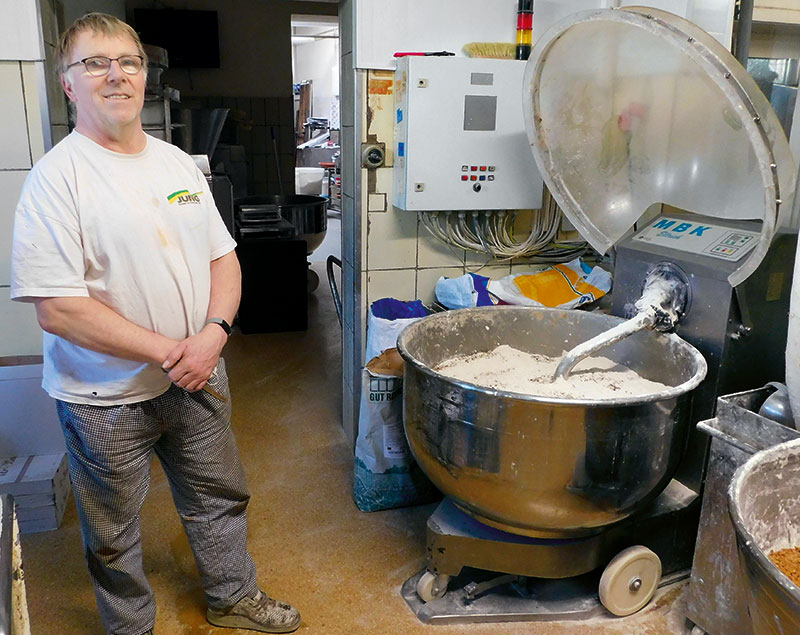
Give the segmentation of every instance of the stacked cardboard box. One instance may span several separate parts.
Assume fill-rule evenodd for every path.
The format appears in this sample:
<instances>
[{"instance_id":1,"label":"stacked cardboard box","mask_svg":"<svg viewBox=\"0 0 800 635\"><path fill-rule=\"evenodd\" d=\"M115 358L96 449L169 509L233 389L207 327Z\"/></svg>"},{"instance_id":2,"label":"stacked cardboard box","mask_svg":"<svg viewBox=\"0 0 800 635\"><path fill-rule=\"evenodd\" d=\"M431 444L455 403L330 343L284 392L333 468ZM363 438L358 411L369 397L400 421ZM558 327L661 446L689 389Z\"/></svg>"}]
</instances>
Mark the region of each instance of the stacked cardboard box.
<instances>
[{"instance_id":1,"label":"stacked cardboard box","mask_svg":"<svg viewBox=\"0 0 800 635\"><path fill-rule=\"evenodd\" d=\"M63 517L65 506L71 489L68 474L66 453L24 456L0 458L0 494L12 494L17 510L17 517L21 534L57 529Z\"/></svg>"}]
</instances>

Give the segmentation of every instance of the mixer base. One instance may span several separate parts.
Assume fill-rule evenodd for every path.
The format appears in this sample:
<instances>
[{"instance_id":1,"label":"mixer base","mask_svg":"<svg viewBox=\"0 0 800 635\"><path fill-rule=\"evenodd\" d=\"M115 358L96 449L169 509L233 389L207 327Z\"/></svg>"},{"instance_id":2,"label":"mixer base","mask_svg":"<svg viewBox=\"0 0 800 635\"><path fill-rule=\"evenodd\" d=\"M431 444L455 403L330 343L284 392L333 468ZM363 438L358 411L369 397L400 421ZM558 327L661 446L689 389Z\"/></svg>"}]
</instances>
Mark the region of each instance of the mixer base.
<instances>
[{"instance_id":1,"label":"mixer base","mask_svg":"<svg viewBox=\"0 0 800 635\"><path fill-rule=\"evenodd\" d=\"M599 600L598 593L603 567L620 551L634 544L646 545L662 563L664 572L658 587L677 582L688 577L696 532L699 503L696 493L673 481L661 495L642 512L595 535L579 538L545 539L510 534L481 523L463 511L447 497L437 508L427 522L427 541L428 561L426 569L407 580L402 586L401 595L421 622L435 624L520 621L581 620L608 613ZM436 591L426 604L419 596L429 587Z\"/></svg>"},{"instance_id":2,"label":"mixer base","mask_svg":"<svg viewBox=\"0 0 800 635\"><path fill-rule=\"evenodd\" d=\"M535 578L528 578L507 583L471 600L465 587L471 582L485 579L487 572L465 568L464 573L450 581L449 590L443 597L426 603L422 602L416 591L417 583L427 570L423 570L410 578L402 585L401 594L408 605L421 622L433 625L476 623L542 621L583 620L609 614L598 599L599 571L576 577L560 580L550 580ZM659 588L685 580L689 575L689 570L684 570L662 577Z\"/></svg>"}]
</instances>

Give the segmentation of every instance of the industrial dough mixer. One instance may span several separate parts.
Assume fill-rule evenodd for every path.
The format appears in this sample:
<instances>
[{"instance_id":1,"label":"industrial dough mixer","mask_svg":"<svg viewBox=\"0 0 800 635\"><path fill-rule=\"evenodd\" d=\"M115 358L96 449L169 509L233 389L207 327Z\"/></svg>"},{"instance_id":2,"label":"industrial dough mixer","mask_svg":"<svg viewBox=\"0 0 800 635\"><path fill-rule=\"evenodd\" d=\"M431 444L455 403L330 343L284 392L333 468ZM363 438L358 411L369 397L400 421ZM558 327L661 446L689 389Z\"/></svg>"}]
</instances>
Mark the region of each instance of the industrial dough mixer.
<instances>
[{"instance_id":1,"label":"industrial dough mixer","mask_svg":"<svg viewBox=\"0 0 800 635\"><path fill-rule=\"evenodd\" d=\"M655 9L631 7L578 13L557 24L536 43L525 73L523 96L528 138L542 178L570 221L601 254L616 248L612 316L595 313L511 308L472 309L431 316L411 325L397 343L405 360L404 417L409 446L423 470L447 497L428 521L428 567L404 583L403 596L422 621L434 623L582 618L602 612L597 596L613 614L628 615L647 603L658 585L685 576L693 554L708 443L693 424L712 414L717 396L776 380L775 360L783 357L795 235L778 232L779 216L793 195L794 165L784 133L772 109L751 78L717 41L688 21ZM446 378L432 369L442 359L508 344L525 351L556 355L629 319L650 274L667 266L685 280L685 305L674 335L642 330L611 345L601 354L674 388L629 400L546 399L496 391Z\"/></svg>"}]
</instances>

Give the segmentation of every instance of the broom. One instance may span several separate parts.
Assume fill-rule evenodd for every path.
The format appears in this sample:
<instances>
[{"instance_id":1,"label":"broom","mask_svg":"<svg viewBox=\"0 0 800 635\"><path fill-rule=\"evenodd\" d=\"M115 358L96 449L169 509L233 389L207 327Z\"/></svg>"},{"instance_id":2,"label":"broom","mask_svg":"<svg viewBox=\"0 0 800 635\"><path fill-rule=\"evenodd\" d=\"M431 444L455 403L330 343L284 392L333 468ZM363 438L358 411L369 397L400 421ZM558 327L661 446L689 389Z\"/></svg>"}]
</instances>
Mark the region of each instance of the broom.
<instances>
[{"instance_id":1,"label":"broom","mask_svg":"<svg viewBox=\"0 0 800 635\"><path fill-rule=\"evenodd\" d=\"M514 59L516 54L516 45L513 43L499 42L472 42L464 45L463 50L467 56L477 58L487 58Z\"/></svg>"}]
</instances>

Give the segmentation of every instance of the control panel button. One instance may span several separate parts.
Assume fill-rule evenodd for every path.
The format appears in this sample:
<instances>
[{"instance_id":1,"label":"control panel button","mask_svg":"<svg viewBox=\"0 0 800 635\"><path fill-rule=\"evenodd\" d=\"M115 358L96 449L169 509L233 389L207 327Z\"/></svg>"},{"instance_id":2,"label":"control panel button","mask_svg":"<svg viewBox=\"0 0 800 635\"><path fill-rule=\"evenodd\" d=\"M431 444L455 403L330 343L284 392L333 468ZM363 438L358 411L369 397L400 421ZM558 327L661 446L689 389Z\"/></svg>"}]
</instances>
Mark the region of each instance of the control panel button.
<instances>
[{"instance_id":1,"label":"control panel button","mask_svg":"<svg viewBox=\"0 0 800 635\"><path fill-rule=\"evenodd\" d=\"M484 175L480 175L480 181L482 181L486 180L486 176Z\"/></svg>"},{"instance_id":2,"label":"control panel button","mask_svg":"<svg viewBox=\"0 0 800 635\"><path fill-rule=\"evenodd\" d=\"M461 170L462 172L466 172L469 171L469 166L467 165L462 165Z\"/></svg>"},{"instance_id":3,"label":"control panel button","mask_svg":"<svg viewBox=\"0 0 800 635\"><path fill-rule=\"evenodd\" d=\"M495 177L494 175L489 175L488 178L489 181L494 181Z\"/></svg>"},{"instance_id":4,"label":"control panel button","mask_svg":"<svg viewBox=\"0 0 800 635\"><path fill-rule=\"evenodd\" d=\"M487 166L480 166L480 171L484 171L483 172L487 171Z\"/></svg>"},{"instance_id":5,"label":"control panel button","mask_svg":"<svg viewBox=\"0 0 800 635\"><path fill-rule=\"evenodd\" d=\"M481 184L479 183L475 183L473 186L473 190L476 192L480 192L482 188Z\"/></svg>"},{"instance_id":6,"label":"control panel button","mask_svg":"<svg viewBox=\"0 0 800 635\"><path fill-rule=\"evenodd\" d=\"M476 181L477 179L477 175L471 175L471 177L470 177L472 181Z\"/></svg>"},{"instance_id":7,"label":"control panel button","mask_svg":"<svg viewBox=\"0 0 800 635\"><path fill-rule=\"evenodd\" d=\"M476 171L478 170L478 166L471 166L471 171Z\"/></svg>"},{"instance_id":8,"label":"control panel button","mask_svg":"<svg viewBox=\"0 0 800 635\"><path fill-rule=\"evenodd\" d=\"M488 170L491 172L494 172L496 168L495 166L488 166Z\"/></svg>"},{"instance_id":9,"label":"control panel button","mask_svg":"<svg viewBox=\"0 0 800 635\"><path fill-rule=\"evenodd\" d=\"M462 181L467 181L469 179L468 175L462 175L461 178Z\"/></svg>"}]
</instances>

